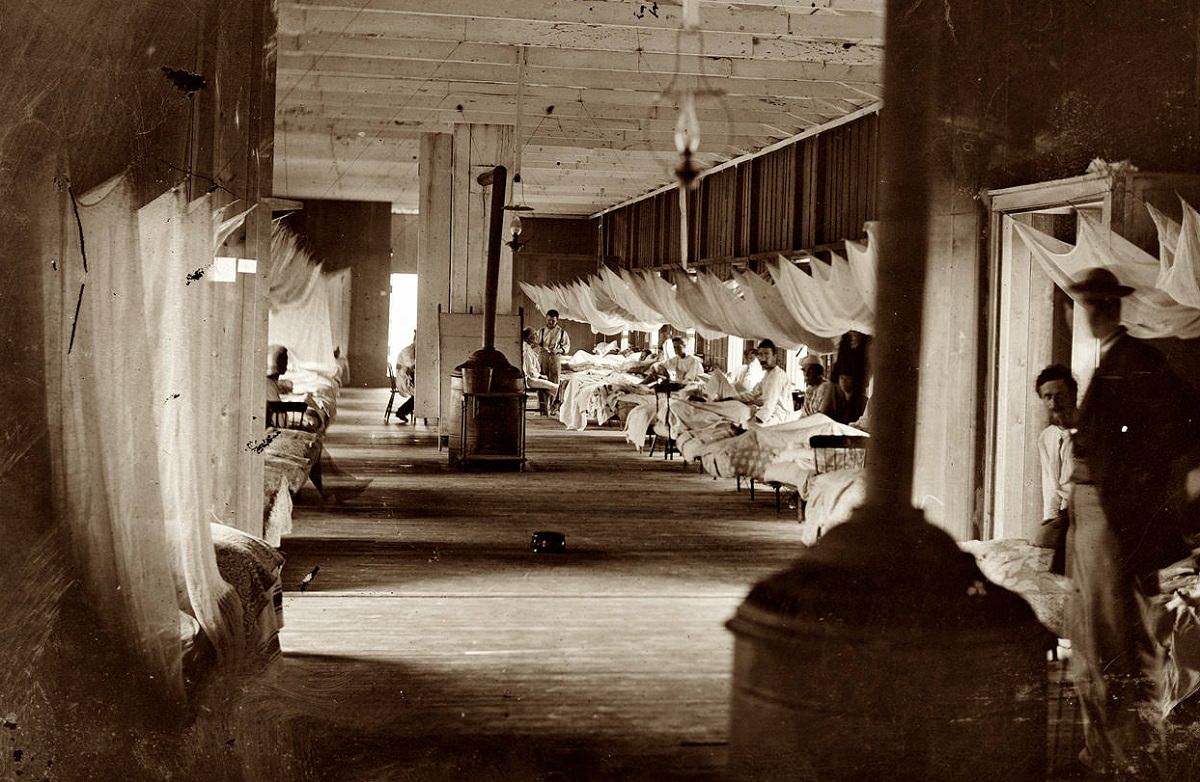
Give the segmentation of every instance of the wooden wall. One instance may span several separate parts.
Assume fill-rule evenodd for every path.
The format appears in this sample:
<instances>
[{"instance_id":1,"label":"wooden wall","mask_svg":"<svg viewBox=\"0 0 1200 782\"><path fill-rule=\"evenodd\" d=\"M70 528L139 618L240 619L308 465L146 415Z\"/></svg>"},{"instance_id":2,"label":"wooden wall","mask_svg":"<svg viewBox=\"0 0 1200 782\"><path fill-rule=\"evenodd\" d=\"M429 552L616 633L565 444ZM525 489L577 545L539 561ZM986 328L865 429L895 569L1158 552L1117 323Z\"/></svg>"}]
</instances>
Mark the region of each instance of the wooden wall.
<instances>
[{"instance_id":1,"label":"wooden wall","mask_svg":"<svg viewBox=\"0 0 1200 782\"><path fill-rule=\"evenodd\" d=\"M55 4L5 3L0 33L0 218L7 229L0 232L0 365L0 400L9 416L8 436L0 439L0 490L7 511L0 518L0 573L26 575L0 592L0 620L9 620L22 595L37 595L38 604L23 623L28 633L11 636L0 666L21 671L20 692L0 692L0 700L18 705L20 724L11 727L26 758L52 758L58 778L140 778L162 772L163 765L135 750L149 725L169 725L141 676L131 668L121 637L108 633L77 587L62 595L49 581L69 549L54 519L46 424L54 389L45 389L41 258L46 256L36 240L45 191L70 184L78 194L127 169L141 205L191 177L192 195L213 191L215 204L259 205L236 242L239 255L259 260L259 275L240 275L241 306L227 315L243 342L242 376L225 412L238 421L242 442L259 440L263 432L266 314L262 272L269 270L269 212L260 201L271 194L274 91L274 12L268 0L183 0L169 5L150 0L80 0ZM242 511L261 524L262 464L248 452L238 463L238 487L244 490ZM206 85L189 97L166 79L164 67L201 73ZM21 766L6 754L0 777ZM31 648L35 629L46 634Z\"/></svg>"},{"instance_id":2,"label":"wooden wall","mask_svg":"<svg viewBox=\"0 0 1200 782\"><path fill-rule=\"evenodd\" d=\"M934 137L928 149L911 151L923 161L931 180L930 237L922 350L911 366L921 375L914 496L929 517L962 539L984 532L982 494L988 398L986 356L986 313L993 296L985 270L989 240L979 193L984 190L1080 175L1092 159L1129 160L1144 170L1200 172L1200 82L1197 78L1196 9L1158 0L1096 15L1089 0L1071 0L1030 14L1029 9L977 0L952 0L946 11L956 24L943 30L936 52L940 77L931 87L939 103Z\"/></svg>"},{"instance_id":3,"label":"wooden wall","mask_svg":"<svg viewBox=\"0 0 1200 782\"><path fill-rule=\"evenodd\" d=\"M310 200L304 202L304 209L294 214L289 223L305 240L316 260L321 261L328 271L350 267L352 274L350 343L346 349L351 371L349 384L362 387L384 387L388 385L386 373L390 316L390 275L392 268L392 251L391 204L386 202L367 202Z\"/></svg>"},{"instance_id":4,"label":"wooden wall","mask_svg":"<svg viewBox=\"0 0 1200 782\"><path fill-rule=\"evenodd\" d=\"M720 264L744 263L753 266L774 255L829 249L844 240L865 237L864 223L875 215L877 168L878 114L870 114L701 178L695 191L688 194L688 260L691 265L715 269ZM599 261L620 268L665 268L681 261L679 193L673 188L603 214L598 219Z\"/></svg>"},{"instance_id":5,"label":"wooden wall","mask_svg":"<svg viewBox=\"0 0 1200 782\"><path fill-rule=\"evenodd\" d=\"M588 276L596 271L595 251L596 233L593 221L584 219L548 218L523 217L522 247L514 256L515 281L539 285L567 283ZM564 320L560 323L565 327L571 340L572 351L592 348L601 337L593 334L587 324ZM537 328L544 324L543 316L519 287L514 285L516 306L524 308L525 326Z\"/></svg>"},{"instance_id":6,"label":"wooden wall","mask_svg":"<svg viewBox=\"0 0 1200 782\"><path fill-rule=\"evenodd\" d=\"M6 238L37 219L30 194L41 187L70 186L78 194L125 170L134 184L139 207L180 183L195 197L211 192L214 206L236 205L237 210L259 205L228 247L240 256L259 260L260 275L238 275L239 303L227 326L242 343L241 371L224 413L237 422L240 442L259 440L263 431L266 324L265 273L269 268L269 212L260 201L271 193L274 115L274 6L267 1L196 0L171 7L144 0L115 4L102 0L83 0L49 10L24 4L6 10L0 32L0 166L0 218L9 228ZM11 250L8 241L0 242L0 262L7 271L0 282L0 297L20 328L7 329L3 362L11 376L40 380L40 268L28 268L31 252ZM239 485L225 496L227 521L250 530L256 516L261 525L261 459L248 452L238 458ZM15 420L45 423L46 410L35 403L40 395L25 389L20 404L8 406ZM203 78L188 94L169 79L166 70L194 72ZM55 181L41 180L49 162Z\"/></svg>"}]
</instances>

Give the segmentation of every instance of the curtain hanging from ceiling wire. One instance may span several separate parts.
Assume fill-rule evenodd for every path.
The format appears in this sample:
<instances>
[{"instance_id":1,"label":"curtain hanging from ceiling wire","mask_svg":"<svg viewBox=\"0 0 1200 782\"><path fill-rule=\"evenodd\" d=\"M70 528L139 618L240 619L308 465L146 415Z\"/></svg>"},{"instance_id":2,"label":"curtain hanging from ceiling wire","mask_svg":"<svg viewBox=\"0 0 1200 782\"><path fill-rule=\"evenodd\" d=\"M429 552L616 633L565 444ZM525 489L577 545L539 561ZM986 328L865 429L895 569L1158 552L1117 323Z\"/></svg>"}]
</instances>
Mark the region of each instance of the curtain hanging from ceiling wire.
<instances>
[{"instance_id":1,"label":"curtain hanging from ceiling wire","mask_svg":"<svg viewBox=\"0 0 1200 782\"><path fill-rule=\"evenodd\" d=\"M835 254L829 263L813 259L810 274L783 257L768 266L771 281L752 272L735 271L732 280L725 281L708 272L675 271L676 283L672 283L653 270L614 270L604 267L596 274L569 284L540 286L520 282L521 288L541 312L556 308L564 319L588 323L596 333L612 334L625 330L652 331L666 324L681 331L694 330L705 339L717 339L728 335L753 340L769 339L791 350L803 345L816 352L833 352L838 338L849 330L869 334L874 332L874 294L877 263L872 238L874 224L867 224L868 242L846 242L846 257Z\"/></svg>"},{"instance_id":2,"label":"curtain hanging from ceiling wire","mask_svg":"<svg viewBox=\"0 0 1200 782\"><path fill-rule=\"evenodd\" d=\"M1182 305L1200 310L1200 213L1180 197L1182 209L1182 223L1176 222L1149 203L1145 204L1157 227L1160 249L1159 270L1155 285Z\"/></svg>"},{"instance_id":3,"label":"curtain hanging from ceiling wire","mask_svg":"<svg viewBox=\"0 0 1200 782\"><path fill-rule=\"evenodd\" d=\"M1122 321L1132 336L1142 338L1175 337L1185 339L1200 337L1200 310L1183 304L1158 287L1160 261L1101 224L1094 218L1081 211L1078 215L1077 243L1073 246L1017 221L1011 223L1041 267L1057 286L1065 291L1092 267L1107 267L1125 284L1133 287L1135 291L1123 300Z\"/></svg>"}]
</instances>

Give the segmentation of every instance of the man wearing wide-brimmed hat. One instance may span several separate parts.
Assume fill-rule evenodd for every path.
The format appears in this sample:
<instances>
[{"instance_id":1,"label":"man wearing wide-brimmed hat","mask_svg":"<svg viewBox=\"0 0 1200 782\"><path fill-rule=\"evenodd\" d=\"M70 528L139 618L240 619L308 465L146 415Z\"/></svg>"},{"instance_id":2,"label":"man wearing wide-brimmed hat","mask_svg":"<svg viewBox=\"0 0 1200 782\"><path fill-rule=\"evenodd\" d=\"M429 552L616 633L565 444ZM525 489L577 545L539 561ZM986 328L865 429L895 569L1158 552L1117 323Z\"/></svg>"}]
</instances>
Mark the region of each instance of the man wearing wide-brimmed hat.
<instances>
[{"instance_id":1,"label":"man wearing wide-brimmed hat","mask_svg":"<svg viewBox=\"0 0 1200 782\"><path fill-rule=\"evenodd\" d=\"M1083 401L1074 438L1075 480L1068 545L1068 571L1079 591L1068 612L1068 630L1075 650L1072 666L1084 713L1086 745L1082 760L1098 770L1149 779L1156 774L1156 754L1162 731L1161 672L1165 653L1148 624L1149 599L1159 591L1157 571L1187 555L1178 501L1183 496L1175 461L1195 447L1200 435L1200 403L1194 390L1170 369L1163 355L1151 345L1129 336L1121 323L1122 299L1133 292L1108 269L1092 268L1068 289L1086 312L1089 329L1100 342L1100 361Z\"/></svg>"}]
</instances>

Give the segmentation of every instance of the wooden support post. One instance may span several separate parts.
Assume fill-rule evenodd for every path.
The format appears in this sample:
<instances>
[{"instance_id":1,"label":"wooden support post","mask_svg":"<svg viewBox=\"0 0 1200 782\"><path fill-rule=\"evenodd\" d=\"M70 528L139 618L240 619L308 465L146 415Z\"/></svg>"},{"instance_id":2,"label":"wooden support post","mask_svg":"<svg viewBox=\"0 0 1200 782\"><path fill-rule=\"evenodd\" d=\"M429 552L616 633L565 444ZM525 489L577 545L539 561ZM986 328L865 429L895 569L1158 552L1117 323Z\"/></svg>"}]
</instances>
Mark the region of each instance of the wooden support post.
<instances>
[{"instance_id":1,"label":"wooden support post","mask_svg":"<svg viewBox=\"0 0 1200 782\"><path fill-rule=\"evenodd\" d=\"M478 174L499 165L511 171L514 150L513 129L509 126L462 124L456 126L453 136L453 194L451 270L450 279L450 312L482 312L486 288L488 195L477 180ZM511 314L513 294L513 264L511 247L502 244L498 270L497 314ZM506 212L503 217L502 235L506 235L511 215Z\"/></svg>"},{"instance_id":2,"label":"wooden support post","mask_svg":"<svg viewBox=\"0 0 1200 782\"><path fill-rule=\"evenodd\" d=\"M450 308L453 198L453 136L449 134L424 134L421 139L419 173L421 194L418 236L418 311L417 316L415 384L415 415L425 418L440 418L440 377L438 307L447 312Z\"/></svg>"}]
</instances>

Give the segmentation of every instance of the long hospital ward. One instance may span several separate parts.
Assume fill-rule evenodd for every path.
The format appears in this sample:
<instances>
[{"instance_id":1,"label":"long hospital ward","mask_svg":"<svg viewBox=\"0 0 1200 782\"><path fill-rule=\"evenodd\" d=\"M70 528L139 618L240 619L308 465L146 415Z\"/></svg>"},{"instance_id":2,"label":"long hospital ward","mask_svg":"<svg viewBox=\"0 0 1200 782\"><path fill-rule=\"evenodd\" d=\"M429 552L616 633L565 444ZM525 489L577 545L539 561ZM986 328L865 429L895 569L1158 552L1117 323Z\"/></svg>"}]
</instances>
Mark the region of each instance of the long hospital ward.
<instances>
[{"instance_id":1,"label":"long hospital ward","mask_svg":"<svg viewBox=\"0 0 1200 782\"><path fill-rule=\"evenodd\" d=\"M1200 1L1026 0L0 0L0 537L0 778L2 782L1191 782L1200 778Z\"/></svg>"}]
</instances>

